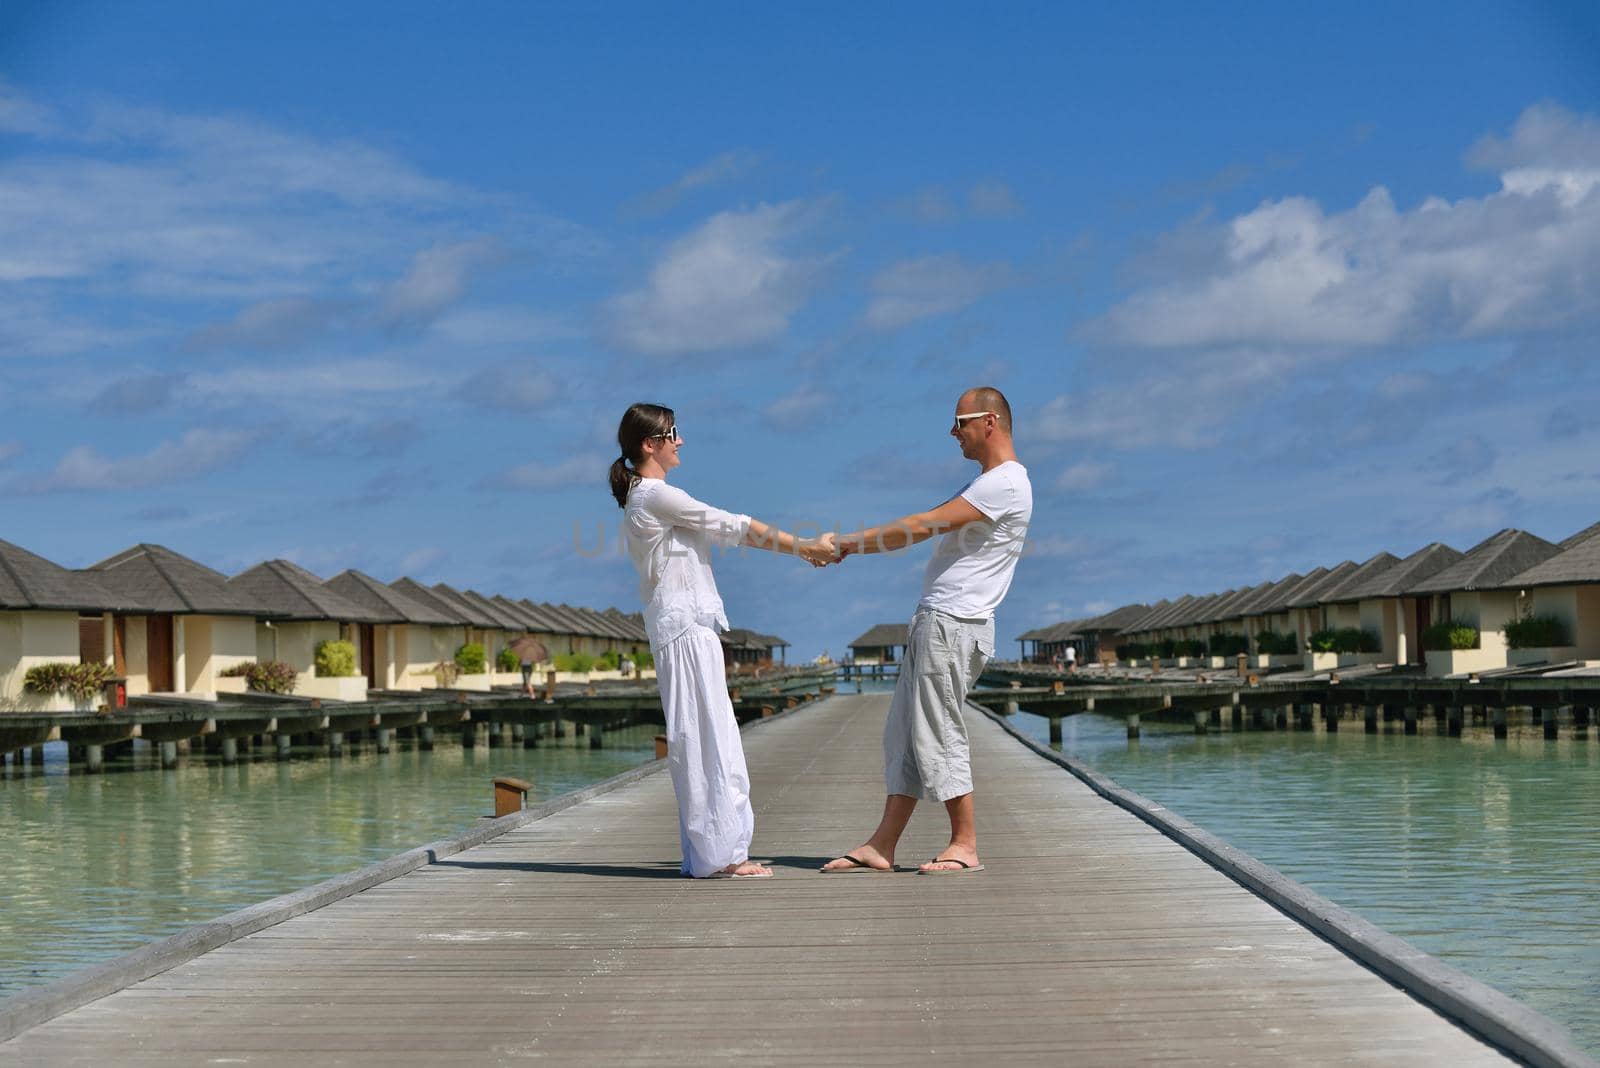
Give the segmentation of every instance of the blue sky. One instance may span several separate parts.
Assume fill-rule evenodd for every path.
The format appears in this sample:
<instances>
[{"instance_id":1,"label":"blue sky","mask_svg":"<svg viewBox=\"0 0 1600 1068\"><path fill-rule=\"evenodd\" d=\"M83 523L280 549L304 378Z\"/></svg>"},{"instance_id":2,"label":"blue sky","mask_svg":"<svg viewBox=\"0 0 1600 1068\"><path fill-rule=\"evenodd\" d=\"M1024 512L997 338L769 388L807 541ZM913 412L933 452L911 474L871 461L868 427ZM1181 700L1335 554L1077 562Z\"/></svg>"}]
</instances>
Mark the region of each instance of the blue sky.
<instances>
[{"instance_id":1,"label":"blue sky","mask_svg":"<svg viewBox=\"0 0 1600 1068\"><path fill-rule=\"evenodd\" d=\"M0 12L0 536L77 567L139 540L160 542L231 573L280 555L326 575L346 567L552 600L636 608L636 576L614 549L617 513L602 484L620 411L637 398L674 406L688 440L676 482L707 501L787 525L860 525L938 504L973 474L946 433L957 394L983 382L1007 391L1035 489L1033 545L999 618L1000 637L1133 601L1221 589L1440 539L1463 549L1505 525L1559 539L1599 518L1600 20L1592 7L1537 4L1344 5L1316 14L1280 5L1144 5L891 8L474 4L154 5L22 2ZM819 571L754 552L717 566L733 623L784 635L807 657L911 612L928 549Z\"/></svg>"}]
</instances>

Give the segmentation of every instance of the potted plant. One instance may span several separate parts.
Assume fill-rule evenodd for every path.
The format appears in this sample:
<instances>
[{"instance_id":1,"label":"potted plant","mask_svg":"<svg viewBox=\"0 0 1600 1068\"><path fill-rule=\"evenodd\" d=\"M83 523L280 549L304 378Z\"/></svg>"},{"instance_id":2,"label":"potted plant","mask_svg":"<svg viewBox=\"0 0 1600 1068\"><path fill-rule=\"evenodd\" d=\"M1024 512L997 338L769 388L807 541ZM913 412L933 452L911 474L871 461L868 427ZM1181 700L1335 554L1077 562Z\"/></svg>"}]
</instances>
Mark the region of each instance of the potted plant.
<instances>
[{"instance_id":1,"label":"potted plant","mask_svg":"<svg viewBox=\"0 0 1600 1068\"><path fill-rule=\"evenodd\" d=\"M1576 659L1577 651L1565 623L1554 615L1531 615L1506 624L1505 635L1508 647L1508 665L1551 664Z\"/></svg>"}]
</instances>

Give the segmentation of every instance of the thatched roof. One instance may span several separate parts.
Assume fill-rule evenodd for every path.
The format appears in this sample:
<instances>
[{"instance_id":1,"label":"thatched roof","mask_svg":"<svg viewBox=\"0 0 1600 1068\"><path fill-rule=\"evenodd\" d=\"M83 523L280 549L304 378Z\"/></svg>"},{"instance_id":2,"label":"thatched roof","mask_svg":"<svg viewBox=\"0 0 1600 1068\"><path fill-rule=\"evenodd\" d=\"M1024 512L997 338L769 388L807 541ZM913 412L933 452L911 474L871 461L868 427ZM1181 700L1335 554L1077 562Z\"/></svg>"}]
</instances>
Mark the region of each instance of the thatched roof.
<instances>
[{"instance_id":1,"label":"thatched roof","mask_svg":"<svg viewBox=\"0 0 1600 1068\"><path fill-rule=\"evenodd\" d=\"M1164 624L1169 627L1188 626L1208 620L1213 609L1234 597L1239 592L1236 588L1197 598L1183 610L1172 617Z\"/></svg>"},{"instance_id":2,"label":"thatched roof","mask_svg":"<svg viewBox=\"0 0 1600 1068\"><path fill-rule=\"evenodd\" d=\"M352 569L344 571L325 582L324 586L350 601L376 613L387 614L388 621L419 625L453 626L457 621L447 613L361 572Z\"/></svg>"},{"instance_id":3,"label":"thatched roof","mask_svg":"<svg viewBox=\"0 0 1600 1068\"><path fill-rule=\"evenodd\" d=\"M194 614L272 617L272 611L247 593L230 589L225 575L162 546L141 543L91 566L89 572L125 603L119 610L131 613L158 614Z\"/></svg>"},{"instance_id":4,"label":"thatched roof","mask_svg":"<svg viewBox=\"0 0 1600 1068\"><path fill-rule=\"evenodd\" d=\"M9 542L0 541L0 610L98 611L114 610L119 604L119 597L91 574L69 570Z\"/></svg>"},{"instance_id":5,"label":"thatched roof","mask_svg":"<svg viewBox=\"0 0 1600 1068\"><path fill-rule=\"evenodd\" d=\"M1079 630L1086 634L1098 632L1116 632L1150 612L1151 606L1140 604L1128 604L1105 614L1082 621L1078 625Z\"/></svg>"},{"instance_id":6,"label":"thatched roof","mask_svg":"<svg viewBox=\"0 0 1600 1068\"><path fill-rule=\"evenodd\" d=\"M492 612L468 598L460 591L444 583L436 583L429 588L436 598L442 602L453 607L473 626L485 629L505 629L506 624L497 612Z\"/></svg>"},{"instance_id":7,"label":"thatched roof","mask_svg":"<svg viewBox=\"0 0 1600 1068\"><path fill-rule=\"evenodd\" d=\"M1563 551L1513 576L1503 584L1508 587L1524 587L1556 585L1600 583L1600 528L1586 539L1576 542Z\"/></svg>"},{"instance_id":8,"label":"thatched roof","mask_svg":"<svg viewBox=\"0 0 1600 1068\"><path fill-rule=\"evenodd\" d=\"M1588 541L1600 533L1600 522L1596 522L1562 540L1557 544L1559 549L1566 550Z\"/></svg>"},{"instance_id":9,"label":"thatched roof","mask_svg":"<svg viewBox=\"0 0 1600 1068\"><path fill-rule=\"evenodd\" d=\"M1297 573L1291 573L1278 580L1267 583L1262 587L1258 587L1250 596L1233 608L1234 615L1241 619L1251 616L1261 614L1263 605L1270 603L1277 595L1291 591L1294 585L1303 581L1305 577Z\"/></svg>"},{"instance_id":10,"label":"thatched roof","mask_svg":"<svg viewBox=\"0 0 1600 1068\"><path fill-rule=\"evenodd\" d=\"M1425 546L1396 564L1361 581L1349 584L1341 590L1341 600L1349 601L1400 596L1404 590L1450 566L1462 558L1463 553L1443 543L1435 542Z\"/></svg>"},{"instance_id":11,"label":"thatched roof","mask_svg":"<svg viewBox=\"0 0 1600 1068\"><path fill-rule=\"evenodd\" d=\"M1412 585L1403 592L1408 594L1453 592L1501 587L1514 576L1556 555L1560 550L1555 545L1527 532L1515 529L1504 529L1474 547L1452 565Z\"/></svg>"},{"instance_id":12,"label":"thatched roof","mask_svg":"<svg viewBox=\"0 0 1600 1068\"><path fill-rule=\"evenodd\" d=\"M1323 604L1348 602L1359 599L1350 595L1350 591L1387 573L1400 563L1400 559L1388 552L1380 552L1362 563L1352 572L1333 586L1323 590L1317 602Z\"/></svg>"},{"instance_id":13,"label":"thatched roof","mask_svg":"<svg viewBox=\"0 0 1600 1068\"><path fill-rule=\"evenodd\" d=\"M893 646L907 646L909 625L905 623L896 624L877 624L849 643L849 648L875 648Z\"/></svg>"},{"instance_id":14,"label":"thatched roof","mask_svg":"<svg viewBox=\"0 0 1600 1068\"><path fill-rule=\"evenodd\" d=\"M1170 621L1185 611L1198 599L1193 595L1185 594L1177 599L1158 606L1152 613L1128 628L1122 633L1142 633L1168 626Z\"/></svg>"},{"instance_id":15,"label":"thatched roof","mask_svg":"<svg viewBox=\"0 0 1600 1068\"><path fill-rule=\"evenodd\" d=\"M450 619L456 625L483 626L479 621L479 613L471 610L467 605L442 597L434 589L408 577L402 577L389 584L391 588L426 605L431 609Z\"/></svg>"},{"instance_id":16,"label":"thatched roof","mask_svg":"<svg viewBox=\"0 0 1600 1068\"><path fill-rule=\"evenodd\" d=\"M722 644L731 648L766 651L770 654L772 649L782 647L787 648L791 644L782 638L742 628L731 628L719 635Z\"/></svg>"},{"instance_id":17,"label":"thatched roof","mask_svg":"<svg viewBox=\"0 0 1600 1068\"><path fill-rule=\"evenodd\" d=\"M1258 597L1275 583L1269 581L1253 586L1240 588L1230 595L1208 608L1200 622L1223 622L1243 618L1242 607Z\"/></svg>"},{"instance_id":18,"label":"thatched roof","mask_svg":"<svg viewBox=\"0 0 1600 1068\"><path fill-rule=\"evenodd\" d=\"M1301 589L1294 594L1286 607L1293 608L1313 607L1319 604L1324 593L1335 588L1356 571L1359 565L1352 561L1346 560L1329 570L1316 582L1302 585Z\"/></svg>"},{"instance_id":19,"label":"thatched roof","mask_svg":"<svg viewBox=\"0 0 1600 1068\"><path fill-rule=\"evenodd\" d=\"M609 618L619 622L630 640L639 641L648 641L648 635L644 628L643 612L625 613L614 607L608 607L603 614Z\"/></svg>"},{"instance_id":20,"label":"thatched roof","mask_svg":"<svg viewBox=\"0 0 1600 1068\"><path fill-rule=\"evenodd\" d=\"M1295 581L1287 582L1270 592L1252 605L1251 615L1270 615L1285 611L1304 593L1322 584L1330 573L1329 568L1319 567L1308 572Z\"/></svg>"},{"instance_id":21,"label":"thatched roof","mask_svg":"<svg viewBox=\"0 0 1600 1068\"><path fill-rule=\"evenodd\" d=\"M270 618L286 620L329 620L338 622L385 623L402 621L389 612L372 610L325 586L322 579L289 561L278 559L261 563L228 580L228 589L263 606Z\"/></svg>"},{"instance_id":22,"label":"thatched roof","mask_svg":"<svg viewBox=\"0 0 1600 1068\"><path fill-rule=\"evenodd\" d=\"M1147 611L1134 617L1123 624L1122 628L1118 633L1123 636L1138 633L1144 629L1145 622L1162 614L1171 606L1169 601L1162 599L1150 606Z\"/></svg>"}]
</instances>

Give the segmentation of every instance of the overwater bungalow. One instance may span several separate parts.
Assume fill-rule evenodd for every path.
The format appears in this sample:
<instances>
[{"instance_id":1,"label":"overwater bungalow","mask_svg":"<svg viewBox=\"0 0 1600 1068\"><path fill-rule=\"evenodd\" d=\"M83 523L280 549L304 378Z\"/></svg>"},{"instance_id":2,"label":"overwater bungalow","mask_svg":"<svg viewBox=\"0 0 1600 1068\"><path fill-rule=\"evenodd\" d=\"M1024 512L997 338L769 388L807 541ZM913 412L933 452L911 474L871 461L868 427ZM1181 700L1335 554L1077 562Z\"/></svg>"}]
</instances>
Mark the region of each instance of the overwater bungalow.
<instances>
[{"instance_id":1,"label":"overwater bungalow","mask_svg":"<svg viewBox=\"0 0 1600 1068\"><path fill-rule=\"evenodd\" d=\"M1421 634L1428 626L1428 598L1404 595L1405 590L1460 560L1464 554L1442 543L1434 542L1392 565L1341 587L1336 598L1341 625L1357 626L1379 638L1378 662L1400 665L1422 662ZM1351 605L1356 623L1345 624Z\"/></svg>"},{"instance_id":2,"label":"overwater bungalow","mask_svg":"<svg viewBox=\"0 0 1600 1068\"><path fill-rule=\"evenodd\" d=\"M1508 665L1505 625L1528 614L1520 602L1520 587L1505 586L1512 578L1561 552L1557 546L1525 531L1507 528L1476 545L1450 566L1409 585L1404 594L1429 600L1426 619L1434 623L1456 622L1477 630L1478 646L1467 649L1429 649L1424 652L1428 675L1437 677L1490 670Z\"/></svg>"},{"instance_id":3,"label":"overwater bungalow","mask_svg":"<svg viewBox=\"0 0 1600 1068\"><path fill-rule=\"evenodd\" d=\"M1535 640L1550 644L1530 644L1508 651L1509 664L1557 663L1570 660L1600 661L1600 523L1595 525L1559 543L1561 551L1511 577L1505 584L1508 590L1515 589L1528 609L1528 615L1555 621L1559 633Z\"/></svg>"},{"instance_id":4,"label":"overwater bungalow","mask_svg":"<svg viewBox=\"0 0 1600 1068\"><path fill-rule=\"evenodd\" d=\"M1286 606L1288 617L1288 631L1295 636L1300 648L1305 652L1309 652L1307 642L1311 634L1323 629L1323 613L1321 598L1325 592L1336 588L1361 566L1347 559L1330 569L1316 582L1302 585Z\"/></svg>"},{"instance_id":5,"label":"overwater bungalow","mask_svg":"<svg viewBox=\"0 0 1600 1068\"><path fill-rule=\"evenodd\" d=\"M497 626L486 635L485 651L492 665L501 651L513 641L527 633L527 624L519 616L497 605L488 597L475 590L469 589L460 591L460 595L475 607L483 611L497 621Z\"/></svg>"},{"instance_id":6,"label":"overwater bungalow","mask_svg":"<svg viewBox=\"0 0 1600 1068\"><path fill-rule=\"evenodd\" d=\"M1241 622L1250 639L1259 666L1287 666L1287 658L1298 658L1303 648L1292 618L1290 606L1305 592L1315 588L1327 578L1330 568L1318 567L1302 575L1290 575L1251 601L1243 610ZM1261 646L1262 633L1271 633L1280 642L1275 653ZM1265 665L1260 661L1262 656L1269 658ZM1277 661L1270 660L1276 655Z\"/></svg>"},{"instance_id":7,"label":"overwater bungalow","mask_svg":"<svg viewBox=\"0 0 1600 1068\"><path fill-rule=\"evenodd\" d=\"M1070 620L1033 629L1018 636L1020 660L1042 663L1051 663L1058 654L1064 655L1065 648L1070 645L1075 646L1082 636L1076 629L1078 621ZM1033 646L1031 653L1028 648L1030 641Z\"/></svg>"},{"instance_id":8,"label":"overwater bungalow","mask_svg":"<svg viewBox=\"0 0 1600 1068\"><path fill-rule=\"evenodd\" d=\"M419 599L352 568L330 578L324 585L348 600L391 619L381 646L385 660L381 688L416 691L435 688L439 681L436 668L441 661L450 659L464 640L464 628L449 614Z\"/></svg>"},{"instance_id":9,"label":"overwater bungalow","mask_svg":"<svg viewBox=\"0 0 1600 1068\"><path fill-rule=\"evenodd\" d=\"M388 624L395 622L394 613L356 602L327 587L321 578L287 560L277 559L261 563L229 579L229 587L264 607L270 618L259 619L256 630L256 660L287 663L297 672L296 695L344 701L365 701L367 689L386 688L394 669L388 655L389 643ZM355 675L346 677L320 675L316 668L316 651L323 642L349 640L356 652Z\"/></svg>"},{"instance_id":10,"label":"overwater bungalow","mask_svg":"<svg viewBox=\"0 0 1600 1068\"><path fill-rule=\"evenodd\" d=\"M452 662L459 648L469 641L476 613L469 613L467 608L440 597L432 588L408 577L402 577L389 584L390 588L427 606L432 610L454 621L449 627L431 626L430 631L433 642L434 663L441 664Z\"/></svg>"},{"instance_id":11,"label":"overwater bungalow","mask_svg":"<svg viewBox=\"0 0 1600 1068\"><path fill-rule=\"evenodd\" d=\"M1134 603L1122 606L1099 616L1077 622L1074 626L1080 637L1074 640L1078 647L1078 659L1080 663L1114 661L1118 636L1126 625L1148 614L1152 606Z\"/></svg>"},{"instance_id":12,"label":"overwater bungalow","mask_svg":"<svg viewBox=\"0 0 1600 1068\"><path fill-rule=\"evenodd\" d=\"M627 651L631 654L649 651L648 634L644 628L642 612L625 613L614 607L608 607L602 614L620 625L625 635L624 640L627 644Z\"/></svg>"},{"instance_id":13,"label":"overwater bungalow","mask_svg":"<svg viewBox=\"0 0 1600 1068\"><path fill-rule=\"evenodd\" d=\"M852 661L855 665L885 665L898 663L908 643L908 624L901 623L875 625L849 643Z\"/></svg>"},{"instance_id":14,"label":"overwater bungalow","mask_svg":"<svg viewBox=\"0 0 1600 1068\"><path fill-rule=\"evenodd\" d=\"M42 711L70 711L79 704L66 694L33 692L24 685L28 669L48 663L109 663L112 644L110 610L118 604L115 596L92 576L69 570L9 542L0 541L0 712L11 710Z\"/></svg>"},{"instance_id":15,"label":"overwater bungalow","mask_svg":"<svg viewBox=\"0 0 1600 1068\"><path fill-rule=\"evenodd\" d=\"M1317 671L1358 664L1376 664L1382 660L1381 634L1376 628L1369 631L1362 627L1358 600L1349 596L1350 591L1387 573L1399 563L1399 558L1385 551L1375 554L1335 581L1321 584L1315 595L1315 604L1305 608L1303 617L1314 635L1319 630L1362 631L1372 648L1337 651L1319 651L1308 646L1303 651L1303 664L1306 670Z\"/></svg>"},{"instance_id":16,"label":"overwater bungalow","mask_svg":"<svg viewBox=\"0 0 1600 1068\"><path fill-rule=\"evenodd\" d=\"M774 650L786 650L790 643L780 637L766 634L743 628L731 628L720 635L725 659L733 671L749 668L771 667L774 663Z\"/></svg>"},{"instance_id":17,"label":"overwater bungalow","mask_svg":"<svg viewBox=\"0 0 1600 1068\"><path fill-rule=\"evenodd\" d=\"M1174 600L1158 604L1149 614L1135 622L1125 633L1133 643L1148 643L1160 640L1166 621L1179 615L1198 599L1194 595L1186 594Z\"/></svg>"},{"instance_id":18,"label":"overwater bungalow","mask_svg":"<svg viewBox=\"0 0 1600 1068\"><path fill-rule=\"evenodd\" d=\"M482 645L488 659L492 662L496 639L507 625L502 616L474 603L458 590L444 583L436 583L427 588L436 600L452 608L466 621L466 642Z\"/></svg>"},{"instance_id":19,"label":"overwater bungalow","mask_svg":"<svg viewBox=\"0 0 1600 1068\"><path fill-rule=\"evenodd\" d=\"M244 595L228 588L227 576L164 547L140 543L89 567L88 572L108 589L119 604L110 621L110 645L117 673L126 678L127 694L169 693L214 696L223 671L256 661L256 622L271 613Z\"/></svg>"}]
</instances>

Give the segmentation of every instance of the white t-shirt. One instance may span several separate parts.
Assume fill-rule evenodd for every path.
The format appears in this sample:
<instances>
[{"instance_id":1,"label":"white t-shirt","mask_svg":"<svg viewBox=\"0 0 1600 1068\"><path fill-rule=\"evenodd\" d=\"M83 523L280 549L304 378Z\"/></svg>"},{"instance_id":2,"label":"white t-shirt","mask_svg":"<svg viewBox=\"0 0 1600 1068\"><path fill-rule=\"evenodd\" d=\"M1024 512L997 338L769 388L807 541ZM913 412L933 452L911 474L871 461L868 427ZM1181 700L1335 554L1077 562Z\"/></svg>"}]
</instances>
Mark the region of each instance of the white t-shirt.
<instances>
[{"instance_id":1,"label":"white t-shirt","mask_svg":"<svg viewBox=\"0 0 1600 1068\"><path fill-rule=\"evenodd\" d=\"M960 618L990 620L1009 589L1018 559L1022 552L1032 512L1031 484L1025 468L1017 461L1007 461L977 476L959 494L986 517L942 536L925 572L923 594L919 604Z\"/></svg>"},{"instance_id":2,"label":"white t-shirt","mask_svg":"<svg viewBox=\"0 0 1600 1068\"><path fill-rule=\"evenodd\" d=\"M1065 656L1066 662L1070 664L1075 662L1077 654L1074 646L1068 645L1065 649Z\"/></svg>"}]
</instances>

